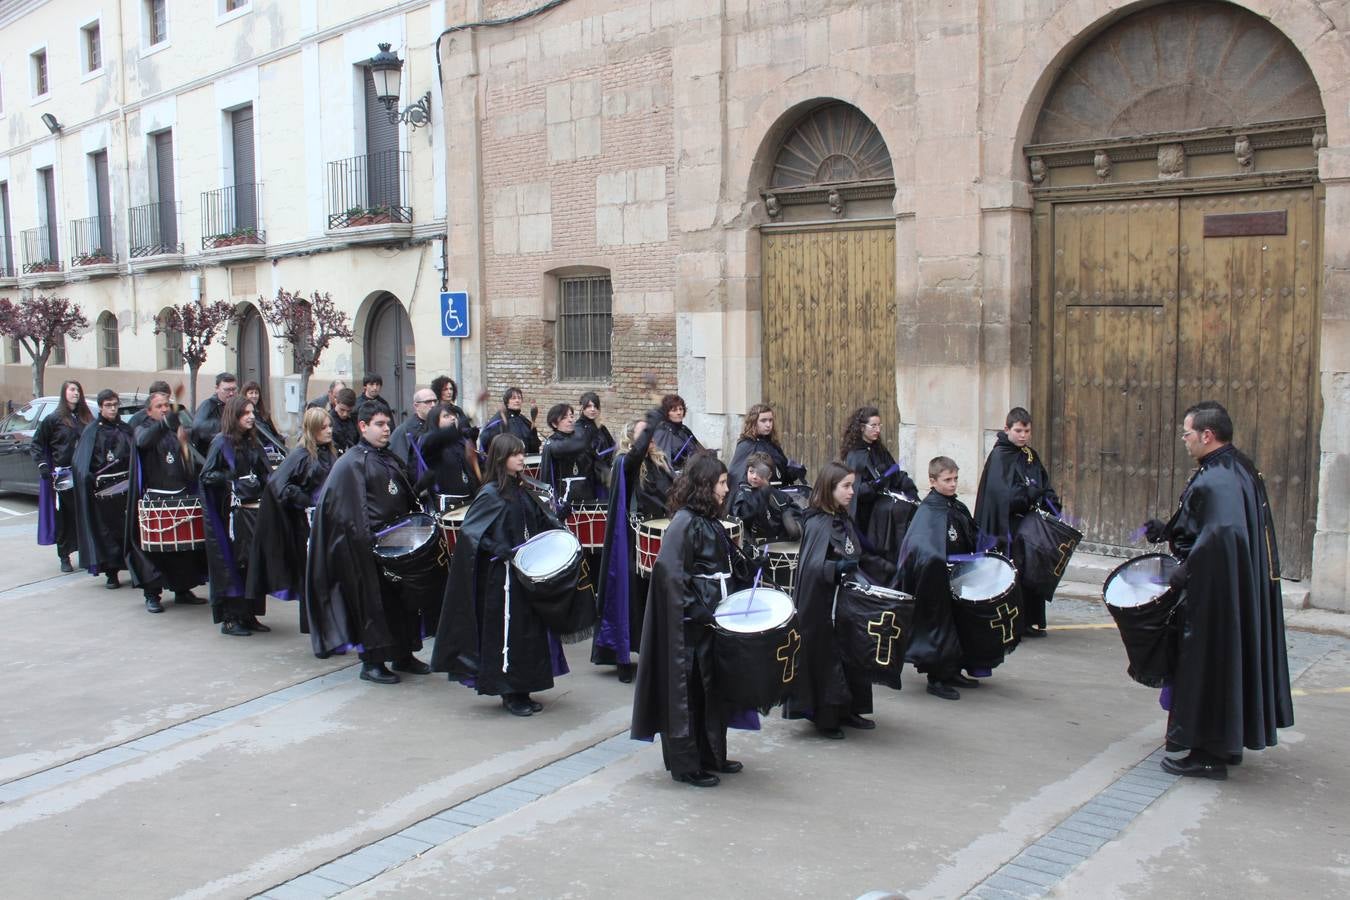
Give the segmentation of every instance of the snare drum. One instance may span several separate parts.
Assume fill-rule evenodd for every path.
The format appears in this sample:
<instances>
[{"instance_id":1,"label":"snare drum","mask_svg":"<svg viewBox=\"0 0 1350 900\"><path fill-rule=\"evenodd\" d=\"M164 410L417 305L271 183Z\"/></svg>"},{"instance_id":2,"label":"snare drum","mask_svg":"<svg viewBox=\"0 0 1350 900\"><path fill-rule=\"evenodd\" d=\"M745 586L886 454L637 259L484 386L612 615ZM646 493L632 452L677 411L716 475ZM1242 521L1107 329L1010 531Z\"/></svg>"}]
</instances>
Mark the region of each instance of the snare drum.
<instances>
[{"instance_id":1,"label":"snare drum","mask_svg":"<svg viewBox=\"0 0 1350 900\"><path fill-rule=\"evenodd\" d=\"M580 575L582 555L582 547L576 537L565 529L554 529L535 535L518 548L512 562L518 581L528 593L545 597L550 597L575 589Z\"/></svg>"},{"instance_id":2,"label":"snare drum","mask_svg":"<svg viewBox=\"0 0 1350 900\"><path fill-rule=\"evenodd\" d=\"M457 537L463 525L470 507L463 506L444 513L440 518L440 526L442 530L444 543L448 554L453 554L457 541Z\"/></svg>"},{"instance_id":3,"label":"snare drum","mask_svg":"<svg viewBox=\"0 0 1350 900\"><path fill-rule=\"evenodd\" d=\"M400 586L404 592L405 606L418 607L434 600L437 606L443 594L448 570L447 561L440 539L440 533L436 520L426 514L415 513L402 518L375 534L372 547L383 576Z\"/></svg>"},{"instance_id":4,"label":"snare drum","mask_svg":"<svg viewBox=\"0 0 1350 900\"><path fill-rule=\"evenodd\" d=\"M443 494L435 493L433 499L435 514L443 518L447 514L468 505L473 498L467 495Z\"/></svg>"},{"instance_id":5,"label":"snare drum","mask_svg":"<svg viewBox=\"0 0 1350 900\"><path fill-rule=\"evenodd\" d=\"M956 563L951 567L950 580L953 599L953 616L962 651L963 665L969 668L994 668L1002 662L1006 654L1016 646L1019 622L1022 613L1015 594L1017 571L1010 561L997 553L989 552L981 556Z\"/></svg>"},{"instance_id":6,"label":"snare drum","mask_svg":"<svg viewBox=\"0 0 1350 900\"><path fill-rule=\"evenodd\" d=\"M141 545L144 550L155 552L172 552L194 550L205 545L205 530L202 506L199 499L179 492L158 495L153 491L148 491L139 502L137 512Z\"/></svg>"},{"instance_id":7,"label":"snare drum","mask_svg":"<svg viewBox=\"0 0 1350 900\"><path fill-rule=\"evenodd\" d=\"M524 476L538 480L541 472L541 454L531 454L525 456L523 474Z\"/></svg>"},{"instance_id":8,"label":"snare drum","mask_svg":"<svg viewBox=\"0 0 1350 900\"><path fill-rule=\"evenodd\" d=\"M796 674L801 637L795 626L795 609L790 595L767 587L760 587L730 594L717 606L714 645L714 676L718 689L730 709L765 709L780 702Z\"/></svg>"},{"instance_id":9,"label":"snare drum","mask_svg":"<svg viewBox=\"0 0 1350 900\"><path fill-rule=\"evenodd\" d=\"M793 592L795 585L795 576L798 565L800 549L800 542L774 542L766 544L763 548L765 560L764 576L767 581L789 594Z\"/></svg>"},{"instance_id":10,"label":"snare drum","mask_svg":"<svg viewBox=\"0 0 1350 900\"><path fill-rule=\"evenodd\" d=\"M792 500L793 504L799 508L803 512L809 508L809 499L811 491L810 486L801 484L783 485L779 485L775 484L774 487Z\"/></svg>"},{"instance_id":11,"label":"snare drum","mask_svg":"<svg viewBox=\"0 0 1350 900\"><path fill-rule=\"evenodd\" d=\"M68 467L55 467L53 474L53 485L55 490L59 492L66 492L74 489L74 474L72 469Z\"/></svg>"},{"instance_id":12,"label":"snare drum","mask_svg":"<svg viewBox=\"0 0 1350 900\"><path fill-rule=\"evenodd\" d=\"M584 549L597 550L603 548L607 532L607 510L605 505L600 503L578 503L573 506L566 526L577 538Z\"/></svg>"},{"instance_id":13,"label":"snare drum","mask_svg":"<svg viewBox=\"0 0 1350 900\"><path fill-rule=\"evenodd\" d=\"M1161 554L1146 554L1125 562L1110 573L1103 586L1103 599L1119 630L1129 663L1127 671L1132 680L1151 687L1160 687L1173 675L1178 648L1179 623L1176 616L1180 602L1180 593L1169 586L1168 579L1179 564L1173 557Z\"/></svg>"},{"instance_id":14,"label":"snare drum","mask_svg":"<svg viewBox=\"0 0 1350 900\"><path fill-rule=\"evenodd\" d=\"M1067 564L1083 537L1082 533L1046 511L1038 509L1022 518L1013 539L1012 552L1024 589L1048 600L1052 597L1066 569Z\"/></svg>"},{"instance_id":15,"label":"snare drum","mask_svg":"<svg viewBox=\"0 0 1350 900\"><path fill-rule=\"evenodd\" d=\"M848 666L874 681L898 690L901 686L901 670L910 638L915 608L913 595L851 579L838 587L835 596L833 615L835 636L841 657Z\"/></svg>"},{"instance_id":16,"label":"snare drum","mask_svg":"<svg viewBox=\"0 0 1350 900\"><path fill-rule=\"evenodd\" d=\"M660 550L664 534L670 523L669 518L659 518L639 522L634 526L636 534L636 569L641 574L650 576L654 568L655 562Z\"/></svg>"},{"instance_id":17,"label":"snare drum","mask_svg":"<svg viewBox=\"0 0 1350 900\"><path fill-rule=\"evenodd\" d=\"M95 479L95 500L99 502L110 501L125 505L129 484L128 472L120 472L97 475Z\"/></svg>"}]
</instances>

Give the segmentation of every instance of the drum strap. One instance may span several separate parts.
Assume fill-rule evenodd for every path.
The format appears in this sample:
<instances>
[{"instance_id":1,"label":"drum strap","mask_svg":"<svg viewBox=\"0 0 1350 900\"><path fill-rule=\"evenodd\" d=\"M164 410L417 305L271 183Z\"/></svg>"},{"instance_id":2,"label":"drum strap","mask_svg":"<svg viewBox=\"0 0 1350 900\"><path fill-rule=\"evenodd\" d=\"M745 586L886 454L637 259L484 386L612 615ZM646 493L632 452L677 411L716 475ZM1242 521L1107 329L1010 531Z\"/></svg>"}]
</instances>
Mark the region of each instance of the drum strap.
<instances>
[{"instance_id":1,"label":"drum strap","mask_svg":"<svg viewBox=\"0 0 1350 900\"><path fill-rule=\"evenodd\" d=\"M712 573L708 574L698 573L694 573L694 577L719 582L719 586L721 594L721 600L725 601L728 595L727 586L727 581L732 577L732 573L728 572L724 573Z\"/></svg>"},{"instance_id":2,"label":"drum strap","mask_svg":"<svg viewBox=\"0 0 1350 900\"><path fill-rule=\"evenodd\" d=\"M509 634L511 614L511 584L512 578L511 565L508 561L505 569L503 634L502 643L502 671L504 675L509 671Z\"/></svg>"}]
</instances>

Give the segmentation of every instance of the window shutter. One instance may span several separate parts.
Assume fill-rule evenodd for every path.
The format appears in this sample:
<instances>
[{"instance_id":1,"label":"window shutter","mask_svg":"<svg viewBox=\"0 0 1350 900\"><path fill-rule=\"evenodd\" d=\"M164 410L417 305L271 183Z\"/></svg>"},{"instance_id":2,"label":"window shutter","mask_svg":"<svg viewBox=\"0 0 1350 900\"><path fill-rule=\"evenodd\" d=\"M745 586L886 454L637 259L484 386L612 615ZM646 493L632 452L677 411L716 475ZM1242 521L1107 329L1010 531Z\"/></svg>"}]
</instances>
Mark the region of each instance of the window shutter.
<instances>
[{"instance_id":1,"label":"window shutter","mask_svg":"<svg viewBox=\"0 0 1350 900\"><path fill-rule=\"evenodd\" d=\"M367 208L403 206L399 193L398 152L399 148L398 124L390 121L386 108L376 97L373 78L368 67L364 72L365 91Z\"/></svg>"},{"instance_id":2,"label":"window shutter","mask_svg":"<svg viewBox=\"0 0 1350 900\"><path fill-rule=\"evenodd\" d=\"M257 216L255 186L256 182L254 159L254 132L253 109L251 105L235 111L231 114L234 178L235 228L257 228Z\"/></svg>"}]
</instances>

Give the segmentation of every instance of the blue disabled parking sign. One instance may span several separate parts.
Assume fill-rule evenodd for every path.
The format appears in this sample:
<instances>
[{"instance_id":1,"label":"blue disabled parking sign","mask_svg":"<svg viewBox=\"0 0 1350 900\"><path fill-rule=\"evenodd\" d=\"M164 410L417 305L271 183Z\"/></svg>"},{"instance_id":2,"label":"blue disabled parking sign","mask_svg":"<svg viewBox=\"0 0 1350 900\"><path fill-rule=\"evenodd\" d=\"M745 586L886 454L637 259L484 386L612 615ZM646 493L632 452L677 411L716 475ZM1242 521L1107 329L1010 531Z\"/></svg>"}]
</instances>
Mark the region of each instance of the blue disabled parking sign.
<instances>
[{"instance_id":1,"label":"blue disabled parking sign","mask_svg":"<svg viewBox=\"0 0 1350 900\"><path fill-rule=\"evenodd\" d=\"M441 300L441 314L442 336L454 338L468 338L470 334L468 292L442 292L440 296Z\"/></svg>"}]
</instances>

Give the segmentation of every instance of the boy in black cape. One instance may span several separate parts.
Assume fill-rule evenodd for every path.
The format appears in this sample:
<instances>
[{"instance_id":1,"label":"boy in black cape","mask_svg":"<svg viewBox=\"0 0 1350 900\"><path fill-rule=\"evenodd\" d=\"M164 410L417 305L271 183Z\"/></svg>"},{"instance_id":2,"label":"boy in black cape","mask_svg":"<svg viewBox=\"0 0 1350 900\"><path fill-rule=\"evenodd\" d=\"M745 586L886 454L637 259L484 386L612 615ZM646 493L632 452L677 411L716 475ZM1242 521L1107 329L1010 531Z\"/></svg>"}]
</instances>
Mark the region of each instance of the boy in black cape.
<instances>
[{"instance_id":1,"label":"boy in black cape","mask_svg":"<svg viewBox=\"0 0 1350 900\"><path fill-rule=\"evenodd\" d=\"M997 542L996 548L1015 563L1021 573L1023 558L1017 530L1023 518L1040 507L1058 516L1060 500L1051 487L1048 473L1034 449L1029 446L1032 430L1031 416L1025 408L1017 407L1009 411L1005 421L1006 430L998 433L995 445L987 458L978 489L974 517L980 534ZM1019 637L1045 637L1046 603L1053 599L1038 592L1019 577L1018 584L1023 614L1018 617Z\"/></svg>"},{"instance_id":2,"label":"boy in black cape","mask_svg":"<svg viewBox=\"0 0 1350 900\"><path fill-rule=\"evenodd\" d=\"M744 463L744 480L735 487L730 506L730 514L741 520L750 541L755 544L801 540L802 526L799 508L791 498L771 485L770 478L773 472L773 462L766 454L754 453Z\"/></svg>"},{"instance_id":3,"label":"boy in black cape","mask_svg":"<svg viewBox=\"0 0 1350 900\"><path fill-rule=\"evenodd\" d=\"M1168 523L1152 520L1145 526L1149 541L1169 541L1172 553L1182 560L1169 582L1181 591L1179 642L1167 731L1168 750L1190 749L1185 759L1163 759L1160 766L1174 774L1222 780L1227 777L1227 765L1240 763L1243 749L1261 750L1278 742L1277 729L1294 725L1274 524L1264 484L1252 461L1232 446L1233 424L1225 408L1209 400L1186 410L1181 438L1198 467L1187 483L1179 507Z\"/></svg>"},{"instance_id":4,"label":"boy in black cape","mask_svg":"<svg viewBox=\"0 0 1350 900\"><path fill-rule=\"evenodd\" d=\"M76 446L73 462L80 567L94 575L104 573L108 590L122 587L117 573L126 566L126 541L125 522L128 495L125 490L118 496L102 499L97 496L99 490L129 478L133 448L133 431L119 416L119 398L116 392L105 388L97 397L99 412L94 421L85 427Z\"/></svg>"},{"instance_id":5,"label":"boy in black cape","mask_svg":"<svg viewBox=\"0 0 1350 900\"><path fill-rule=\"evenodd\" d=\"M898 578L898 588L915 597L915 615L905 659L928 678L927 692L942 699L959 700L958 687L977 687L980 682L960 675L963 658L952 607L953 601L949 572L950 556L972 553L975 549L976 529L968 508L956 497L959 467L950 457L938 456L929 462L930 492L920 505L909 525L902 550Z\"/></svg>"},{"instance_id":6,"label":"boy in black cape","mask_svg":"<svg viewBox=\"0 0 1350 900\"><path fill-rule=\"evenodd\" d=\"M381 403L367 402L355 413L362 439L338 459L324 484L315 509L304 591L313 651L321 659L357 646L362 664L361 679L388 685L401 681L396 673L429 674L431 669L412 654L422 647L422 610L416 606L420 598L403 598L401 589L382 575L373 550L375 534L412 512L415 498L403 467L388 449L392 413Z\"/></svg>"}]
</instances>

